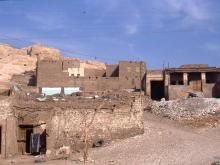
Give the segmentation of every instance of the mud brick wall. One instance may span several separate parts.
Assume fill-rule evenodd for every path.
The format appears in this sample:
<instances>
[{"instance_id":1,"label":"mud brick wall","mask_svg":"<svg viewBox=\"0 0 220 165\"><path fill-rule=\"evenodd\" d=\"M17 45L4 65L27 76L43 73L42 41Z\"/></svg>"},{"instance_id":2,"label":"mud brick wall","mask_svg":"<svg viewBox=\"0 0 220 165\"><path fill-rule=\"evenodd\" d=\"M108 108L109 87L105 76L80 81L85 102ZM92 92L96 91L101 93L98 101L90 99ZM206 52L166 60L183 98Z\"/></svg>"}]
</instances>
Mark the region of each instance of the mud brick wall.
<instances>
[{"instance_id":1,"label":"mud brick wall","mask_svg":"<svg viewBox=\"0 0 220 165\"><path fill-rule=\"evenodd\" d=\"M44 61L39 61L37 65L37 86L40 87L55 87L60 86L64 81L65 83L65 79L63 79L62 74L62 61L50 61L42 60ZM68 73L64 73L67 75L68 75Z\"/></svg>"},{"instance_id":2,"label":"mud brick wall","mask_svg":"<svg viewBox=\"0 0 220 165\"><path fill-rule=\"evenodd\" d=\"M85 69L85 77L103 77L105 74L105 70L93 69Z\"/></svg>"},{"instance_id":3,"label":"mud brick wall","mask_svg":"<svg viewBox=\"0 0 220 165\"><path fill-rule=\"evenodd\" d=\"M74 150L82 148L84 131L85 127L84 123L86 118L87 123L92 123L88 133L90 145L98 140L103 140L104 142L108 142L117 139L126 138L140 134L144 132L143 118L143 114L142 99L138 98L128 106L118 108L113 110L111 109L103 109L95 111L92 109L71 109L71 108L63 110L57 110L52 116L49 124L47 129L49 136L47 140L48 145L48 149L53 151L58 149L64 145L69 146ZM89 114L84 115L86 111Z\"/></svg>"},{"instance_id":4,"label":"mud brick wall","mask_svg":"<svg viewBox=\"0 0 220 165\"><path fill-rule=\"evenodd\" d=\"M119 77L119 65L107 65L106 68L106 77Z\"/></svg>"},{"instance_id":5,"label":"mud brick wall","mask_svg":"<svg viewBox=\"0 0 220 165\"><path fill-rule=\"evenodd\" d=\"M97 86L97 90L101 91L108 90L118 90L122 89L122 86L120 86L119 78L117 77L108 77L110 78L106 77L101 77L103 78L99 78L97 82L98 82Z\"/></svg>"},{"instance_id":6,"label":"mud brick wall","mask_svg":"<svg viewBox=\"0 0 220 165\"><path fill-rule=\"evenodd\" d=\"M119 77L109 77L105 75L106 71L105 70L89 69L85 69L85 77L79 77L69 76L67 72L63 72L63 67L67 67L69 65L77 65L73 63L75 62L69 63L64 63L61 61L55 61L47 60L49 61L43 60L38 62L37 73L37 85L40 89L40 87L82 87L86 91L102 91L107 90L130 89L134 88L139 89L141 85L143 90L145 88L145 84L144 80L146 71L146 66L144 62L131 62L123 61L119 63L119 69L117 65L109 65L111 66L106 68L109 76L111 75L118 76L119 71Z\"/></svg>"},{"instance_id":7,"label":"mud brick wall","mask_svg":"<svg viewBox=\"0 0 220 165\"><path fill-rule=\"evenodd\" d=\"M5 157L9 157L9 155L14 155L18 153L17 142L17 120L14 116L14 113L11 107L11 100L9 99L3 99L1 100L0 101L0 118L1 136L1 152L0 157L5 158Z\"/></svg>"},{"instance_id":8,"label":"mud brick wall","mask_svg":"<svg viewBox=\"0 0 220 165\"><path fill-rule=\"evenodd\" d=\"M64 60L62 63L62 69L64 70L68 70L68 68L79 68L80 66L80 61L78 60Z\"/></svg>"},{"instance_id":9,"label":"mud brick wall","mask_svg":"<svg viewBox=\"0 0 220 165\"><path fill-rule=\"evenodd\" d=\"M140 84L140 82L144 79L146 71L146 64L143 62L136 62L123 61L119 62L119 75L121 87L122 85L124 89L128 89L135 88L140 89L141 82Z\"/></svg>"}]
</instances>

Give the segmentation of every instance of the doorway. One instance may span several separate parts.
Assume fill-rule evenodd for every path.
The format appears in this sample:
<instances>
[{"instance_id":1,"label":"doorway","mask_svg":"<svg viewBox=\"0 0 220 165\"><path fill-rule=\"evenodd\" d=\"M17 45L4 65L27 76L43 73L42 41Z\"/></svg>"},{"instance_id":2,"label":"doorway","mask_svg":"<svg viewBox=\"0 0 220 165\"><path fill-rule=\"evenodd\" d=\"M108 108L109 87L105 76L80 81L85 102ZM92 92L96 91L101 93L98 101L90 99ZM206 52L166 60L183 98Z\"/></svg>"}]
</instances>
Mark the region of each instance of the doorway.
<instances>
[{"instance_id":1,"label":"doorway","mask_svg":"<svg viewBox=\"0 0 220 165\"><path fill-rule=\"evenodd\" d=\"M160 99L165 98L164 85L164 81L151 81L151 99L154 100L162 100Z\"/></svg>"},{"instance_id":2,"label":"doorway","mask_svg":"<svg viewBox=\"0 0 220 165\"><path fill-rule=\"evenodd\" d=\"M30 153L30 146L31 144L30 145L31 136L32 132L33 134L33 129L27 129L26 132L26 153Z\"/></svg>"},{"instance_id":3,"label":"doorway","mask_svg":"<svg viewBox=\"0 0 220 165\"><path fill-rule=\"evenodd\" d=\"M188 85L190 85L192 89L193 90L198 91L202 91L202 86L201 73L189 73L188 78Z\"/></svg>"},{"instance_id":4,"label":"doorway","mask_svg":"<svg viewBox=\"0 0 220 165\"><path fill-rule=\"evenodd\" d=\"M30 148L31 142L30 144L31 135L33 132L33 125L19 125L20 130L19 133L19 140L18 140L20 148L19 151L20 152L23 154L26 153L30 153Z\"/></svg>"}]
</instances>

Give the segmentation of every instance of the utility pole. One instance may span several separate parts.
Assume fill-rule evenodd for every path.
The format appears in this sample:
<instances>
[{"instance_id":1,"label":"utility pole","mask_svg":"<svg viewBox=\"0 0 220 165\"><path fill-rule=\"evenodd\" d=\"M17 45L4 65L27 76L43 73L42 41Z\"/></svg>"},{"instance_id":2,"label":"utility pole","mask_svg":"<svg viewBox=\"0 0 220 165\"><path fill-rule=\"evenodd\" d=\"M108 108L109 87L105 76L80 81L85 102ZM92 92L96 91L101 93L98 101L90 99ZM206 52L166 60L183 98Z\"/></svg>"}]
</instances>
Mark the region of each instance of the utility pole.
<instances>
[{"instance_id":1,"label":"utility pole","mask_svg":"<svg viewBox=\"0 0 220 165\"><path fill-rule=\"evenodd\" d=\"M140 75L140 94L142 90L142 60L140 63L140 73L139 71Z\"/></svg>"}]
</instances>

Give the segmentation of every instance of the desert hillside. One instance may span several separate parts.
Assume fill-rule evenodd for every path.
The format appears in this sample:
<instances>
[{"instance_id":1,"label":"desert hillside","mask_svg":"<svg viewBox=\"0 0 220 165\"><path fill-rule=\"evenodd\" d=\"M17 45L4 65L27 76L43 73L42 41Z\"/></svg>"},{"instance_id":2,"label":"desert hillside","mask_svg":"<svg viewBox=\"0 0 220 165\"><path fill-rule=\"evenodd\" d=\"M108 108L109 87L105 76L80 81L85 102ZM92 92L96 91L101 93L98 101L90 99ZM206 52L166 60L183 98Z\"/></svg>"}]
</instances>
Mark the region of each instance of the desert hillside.
<instances>
[{"instance_id":1,"label":"desert hillside","mask_svg":"<svg viewBox=\"0 0 220 165\"><path fill-rule=\"evenodd\" d=\"M8 89L10 86L10 80L13 74L21 74L25 72L26 71L31 71L36 69L36 63L39 58L41 60L47 58L51 59L58 60L66 57L63 57L58 49L46 47L41 45L33 45L29 47L23 48L18 49L6 44L0 44L0 89ZM104 69L106 64L95 61L82 61L82 63L84 63L85 68Z\"/></svg>"}]
</instances>

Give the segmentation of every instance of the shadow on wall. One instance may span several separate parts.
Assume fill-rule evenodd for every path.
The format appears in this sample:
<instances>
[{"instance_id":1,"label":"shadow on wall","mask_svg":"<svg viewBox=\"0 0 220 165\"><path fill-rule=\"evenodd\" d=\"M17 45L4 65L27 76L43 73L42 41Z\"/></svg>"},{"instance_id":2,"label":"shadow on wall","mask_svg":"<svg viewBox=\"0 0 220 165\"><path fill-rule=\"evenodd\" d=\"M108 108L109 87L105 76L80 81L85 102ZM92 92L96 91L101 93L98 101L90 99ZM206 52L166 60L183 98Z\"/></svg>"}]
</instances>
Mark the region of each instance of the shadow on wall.
<instances>
[{"instance_id":1,"label":"shadow on wall","mask_svg":"<svg viewBox=\"0 0 220 165\"><path fill-rule=\"evenodd\" d=\"M29 86L36 86L37 84L36 83L37 79L36 81L36 76L34 75L33 74L29 80L28 85Z\"/></svg>"},{"instance_id":2,"label":"shadow on wall","mask_svg":"<svg viewBox=\"0 0 220 165\"><path fill-rule=\"evenodd\" d=\"M212 96L215 98L220 98L220 81L218 81L214 86L212 90Z\"/></svg>"}]
</instances>

